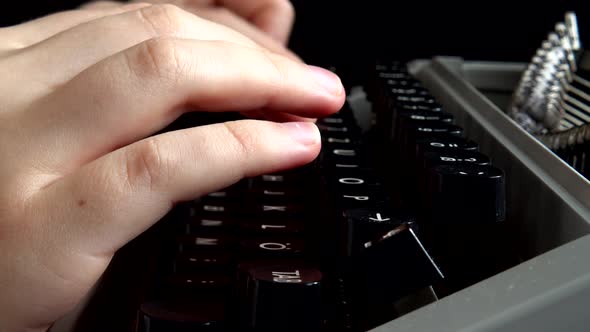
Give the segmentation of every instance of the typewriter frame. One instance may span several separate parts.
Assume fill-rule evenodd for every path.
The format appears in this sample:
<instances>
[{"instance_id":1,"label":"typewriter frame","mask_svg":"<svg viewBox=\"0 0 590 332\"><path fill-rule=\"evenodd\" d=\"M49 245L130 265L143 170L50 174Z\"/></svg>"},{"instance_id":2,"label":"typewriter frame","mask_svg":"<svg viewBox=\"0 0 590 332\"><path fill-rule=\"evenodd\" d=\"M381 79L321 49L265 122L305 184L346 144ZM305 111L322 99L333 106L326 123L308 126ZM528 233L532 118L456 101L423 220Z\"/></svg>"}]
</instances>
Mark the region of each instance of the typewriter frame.
<instances>
[{"instance_id":1,"label":"typewriter frame","mask_svg":"<svg viewBox=\"0 0 590 332\"><path fill-rule=\"evenodd\" d=\"M507 193L508 219L521 241L519 250L524 263L470 287L401 317L373 330L374 332L395 331L419 332L428 331L471 331L475 332L502 331L553 331L564 329L570 332L587 331L590 326L590 316L587 309L590 304L590 260L586 256L590 251L590 182L549 150L534 137L523 130L499 108L507 104L525 66L518 63L484 62L471 62L455 57L436 57L430 60L415 60L410 65L410 70L430 91L445 108L456 117L457 123L465 128L466 136L480 143L481 150L492 158L494 164L506 171L508 188Z\"/></svg>"}]
</instances>

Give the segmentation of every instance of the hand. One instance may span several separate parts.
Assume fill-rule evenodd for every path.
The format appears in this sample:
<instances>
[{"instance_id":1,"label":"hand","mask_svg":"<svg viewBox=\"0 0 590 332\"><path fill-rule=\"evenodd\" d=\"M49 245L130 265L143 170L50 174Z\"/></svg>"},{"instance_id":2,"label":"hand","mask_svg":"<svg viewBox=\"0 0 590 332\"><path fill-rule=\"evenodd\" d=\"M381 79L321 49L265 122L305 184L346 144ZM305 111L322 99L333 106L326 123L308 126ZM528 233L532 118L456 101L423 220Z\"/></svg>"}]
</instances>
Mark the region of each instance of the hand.
<instances>
[{"instance_id":1,"label":"hand","mask_svg":"<svg viewBox=\"0 0 590 332\"><path fill-rule=\"evenodd\" d=\"M293 26L295 14L293 6L289 0L144 0L139 1L155 4L161 4L168 3L176 5L203 18L225 25L247 36L259 44L274 52L288 56L294 59L300 59L293 53L285 48ZM113 8L123 5L117 1L97 1L86 4L86 8Z\"/></svg>"},{"instance_id":2,"label":"hand","mask_svg":"<svg viewBox=\"0 0 590 332\"><path fill-rule=\"evenodd\" d=\"M235 183L242 178L299 166L315 159L321 146L317 127L311 123L278 123L250 120L199 127L151 136L187 110L212 111L258 111L269 116L283 115L288 118L325 116L339 110L344 100L343 88L337 77L329 72L297 62L261 47L250 39L228 28L202 19L171 5L134 4L112 8L62 12L21 25L0 30L0 184L0 331L41 331L74 307L102 274L116 251L165 215L176 202L188 200Z\"/></svg>"}]
</instances>

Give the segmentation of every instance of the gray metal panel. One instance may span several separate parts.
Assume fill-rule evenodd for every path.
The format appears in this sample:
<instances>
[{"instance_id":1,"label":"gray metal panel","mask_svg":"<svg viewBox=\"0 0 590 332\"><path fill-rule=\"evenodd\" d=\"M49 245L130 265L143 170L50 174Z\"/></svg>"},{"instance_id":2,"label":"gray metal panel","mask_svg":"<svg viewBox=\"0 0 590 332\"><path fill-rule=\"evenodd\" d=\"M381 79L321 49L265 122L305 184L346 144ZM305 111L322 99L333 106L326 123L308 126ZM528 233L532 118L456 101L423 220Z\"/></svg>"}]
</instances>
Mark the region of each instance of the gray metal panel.
<instances>
[{"instance_id":1,"label":"gray metal panel","mask_svg":"<svg viewBox=\"0 0 590 332\"><path fill-rule=\"evenodd\" d=\"M590 266L588 258L590 251L590 236L586 236L524 263L516 267L415 311L373 330L373 332L448 332L454 331L471 332L501 332L505 331L532 332L556 331L579 332L586 332L590 330L589 306L590 302Z\"/></svg>"},{"instance_id":2,"label":"gray metal panel","mask_svg":"<svg viewBox=\"0 0 590 332\"><path fill-rule=\"evenodd\" d=\"M521 239L521 253L524 258L534 258L500 274L382 326L373 331L441 331L471 331L476 332L499 331L590 331L590 317L587 313L590 303L590 238L590 183L530 135L521 129L478 90L470 81L484 89L506 90L506 85L514 84L523 65L517 64L497 64L495 72L493 63L465 63L459 58L436 58L432 61L417 61L410 66L414 73L465 129L467 136L480 143L482 151L493 159L494 164L504 169L507 176L509 221Z\"/></svg>"},{"instance_id":3,"label":"gray metal panel","mask_svg":"<svg viewBox=\"0 0 590 332\"><path fill-rule=\"evenodd\" d=\"M457 74L457 58L436 58L416 74L447 111L454 114L459 124L464 127L466 135L479 143L483 152L492 158L494 164L506 171L508 190L508 218L522 239L522 252L525 258L530 258L584 235L590 234L590 182L578 173L532 136L523 130L470 83ZM491 71L485 70L486 78L493 82Z\"/></svg>"}]
</instances>

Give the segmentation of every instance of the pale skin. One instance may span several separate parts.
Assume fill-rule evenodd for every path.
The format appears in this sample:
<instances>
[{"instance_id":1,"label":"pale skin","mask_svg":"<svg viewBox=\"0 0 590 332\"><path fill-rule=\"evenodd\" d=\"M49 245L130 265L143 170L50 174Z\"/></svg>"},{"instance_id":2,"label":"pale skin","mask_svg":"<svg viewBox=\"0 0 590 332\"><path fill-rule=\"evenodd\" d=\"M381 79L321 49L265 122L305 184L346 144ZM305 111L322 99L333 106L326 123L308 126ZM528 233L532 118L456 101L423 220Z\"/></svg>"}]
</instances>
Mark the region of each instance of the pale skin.
<instances>
[{"instance_id":1,"label":"pale skin","mask_svg":"<svg viewBox=\"0 0 590 332\"><path fill-rule=\"evenodd\" d=\"M320 139L317 127L308 119L328 115L338 110L344 102L344 91L338 78L330 72L304 64L283 46L289 35L293 20L292 7L284 0L239 0L211 1L175 1L176 6L163 4L102 2L90 4L77 10L59 13L17 26L0 29L0 223L0 331L46 331L52 323L70 311L85 295L105 270L116 251L156 222L176 204L225 187L246 177L297 167L313 160L320 151ZM195 111L240 111L266 120L247 120L193 128L151 136L188 110Z\"/></svg>"}]
</instances>

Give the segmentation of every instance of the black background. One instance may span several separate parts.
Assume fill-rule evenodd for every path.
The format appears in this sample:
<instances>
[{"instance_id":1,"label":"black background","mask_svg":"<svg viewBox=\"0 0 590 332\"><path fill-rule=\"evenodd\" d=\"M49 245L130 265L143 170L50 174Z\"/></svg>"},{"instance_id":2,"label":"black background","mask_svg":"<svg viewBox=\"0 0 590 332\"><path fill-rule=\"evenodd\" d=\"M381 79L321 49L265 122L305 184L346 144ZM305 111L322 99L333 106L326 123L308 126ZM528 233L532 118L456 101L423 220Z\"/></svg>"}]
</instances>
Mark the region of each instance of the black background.
<instances>
[{"instance_id":1,"label":"black background","mask_svg":"<svg viewBox=\"0 0 590 332\"><path fill-rule=\"evenodd\" d=\"M308 62L322 65L355 63L362 59L372 59L376 57L415 58L436 55L457 55L470 59L520 61L528 60L557 21L562 20L565 10L575 10L579 16L582 39L587 45L590 40L590 9L583 5L584 0L572 1L559 1L527 3L514 0L457 2L445 1L293 0L297 10L297 20L290 46ZM0 24L9 25L28 20L61 9L71 8L82 2L78 0L33 0L12 2L9 7L5 5L0 14Z\"/></svg>"}]
</instances>

